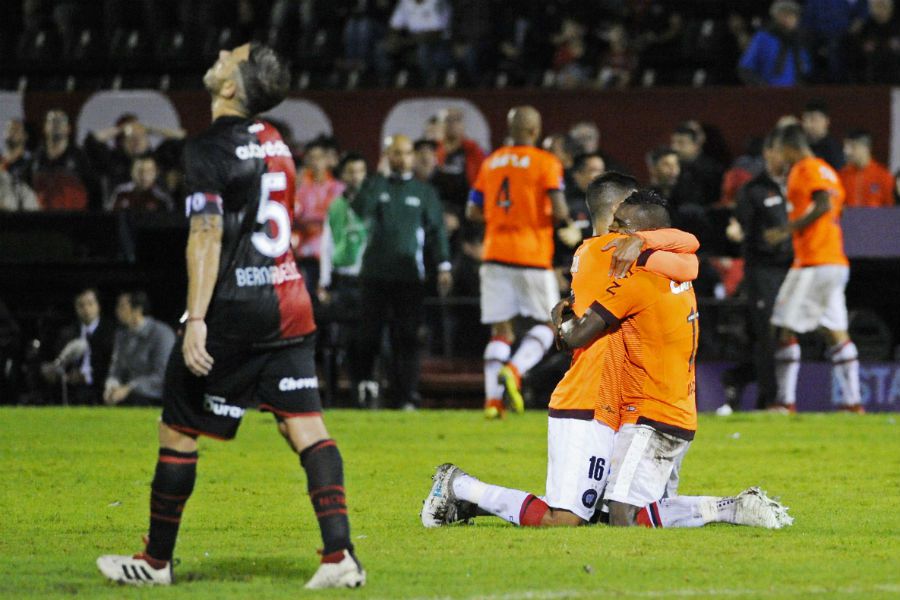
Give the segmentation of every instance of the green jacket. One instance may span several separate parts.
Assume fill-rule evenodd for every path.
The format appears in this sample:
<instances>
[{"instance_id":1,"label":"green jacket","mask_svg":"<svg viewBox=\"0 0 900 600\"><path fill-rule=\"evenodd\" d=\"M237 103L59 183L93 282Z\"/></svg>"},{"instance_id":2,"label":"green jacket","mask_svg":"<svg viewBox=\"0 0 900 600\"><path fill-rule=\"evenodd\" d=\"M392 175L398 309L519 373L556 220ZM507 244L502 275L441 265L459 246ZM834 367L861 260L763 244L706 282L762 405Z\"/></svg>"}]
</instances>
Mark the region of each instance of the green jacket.
<instances>
[{"instance_id":1,"label":"green jacket","mask_svg":"<svg viewBox=\"0 0 900 600\"><path fill-rule=\"evenodd\" d=\"M444 226L442 205L433 186L410 177L374 175L367 180L352 203L353 210L366 222L368 233L368 242L363 256L360 277L366 279L412 282L425 280L427 258L442 269L449 267L449 246Z\"/></svg>"}]
</instances>

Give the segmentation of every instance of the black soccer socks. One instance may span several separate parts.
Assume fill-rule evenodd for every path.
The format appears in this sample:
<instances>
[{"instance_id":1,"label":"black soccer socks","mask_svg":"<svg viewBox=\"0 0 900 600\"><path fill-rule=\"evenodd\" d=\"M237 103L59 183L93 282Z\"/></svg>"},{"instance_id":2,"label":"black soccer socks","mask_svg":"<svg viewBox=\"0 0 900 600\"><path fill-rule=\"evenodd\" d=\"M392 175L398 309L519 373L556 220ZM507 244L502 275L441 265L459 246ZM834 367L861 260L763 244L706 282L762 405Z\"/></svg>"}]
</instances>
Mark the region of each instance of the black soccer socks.
<instances>
[{"instance_id":1,"label":"black soccer socks","mask_svg":"<svg viewBox=\"0 0 900 600\"><path fill-rule=\"evenodd\" d=\"M327 555L345 549L352 551L343 477L342 458L334 440L321 440L300 453L300 462L307 475L309 495L319 524L324 545L323 554Z\"/></svg>"},{"instance_id":2,"label":"black soccer socks","mask_svg":"<svg viewBox=\"0 0 900 600\"><path fill-rule=\"evenodd\" d=\"M193 490L196 477L196 467L198 459L198 452L184 453L161 447L151 490L150 507L150 530L146 553L154 559L165 561L171 560L184 507Z\"/></svg>"}]
</instances>

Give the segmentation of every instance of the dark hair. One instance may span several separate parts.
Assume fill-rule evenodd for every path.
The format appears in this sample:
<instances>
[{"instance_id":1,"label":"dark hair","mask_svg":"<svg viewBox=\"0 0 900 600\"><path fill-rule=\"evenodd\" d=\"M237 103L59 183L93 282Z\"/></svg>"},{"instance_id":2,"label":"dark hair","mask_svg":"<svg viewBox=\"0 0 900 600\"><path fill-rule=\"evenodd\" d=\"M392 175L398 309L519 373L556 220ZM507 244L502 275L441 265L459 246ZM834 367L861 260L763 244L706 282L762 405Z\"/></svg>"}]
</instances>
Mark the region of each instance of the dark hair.
<instances>
[{"instance_id":1,"label":"dark hair","mask_svg":"<svg viewBox=\"0 0 900 600\"><path fill-rule=\"evenodd\" d=\"M414 151L418 151L423 148L427 147L431 149L432 151L436 151L438 147L437 143L435 141L427 139L418 139L414 144Z\"/></svg>"},{"instance_id":2,"label":"dark hair","mask_svg":"<svg viewBox=\"0 0 900 600\"><path fill-rule=\"evenodd\" d=\"M772 149L775 145L780 133L780 129L773 129L767 133L763 140L762 147L766 149Z\"/></svg>"},{"instance_id":3,"label":"dark hair","mask_svg":"<svg viewBox=\"0 0 900 600\"><path fill-rule=\"evenodd\" d=\"M647 155L647 159L653 166L662 158L669 155L678 155L671 147L665 146L660 146L650 151Z\"/></svg>"},{"instance_id":4,"label":"dark hair","mask_svg":"<svg viewBox=\"0 0 900 600\"><path fill-rule=\"evenodd\" d=\"M819 98L815 98L808 101L804 106L803 113L819 112L827 116L829 115L829 111L827 103L823 99Z\"/></svg>"},{"instance_id":5,"label":"dark hair","mask_svg":"<svg viewBox=\"0 0 900 600\"><path fill-rule=\"evenodd\" d=\"M253 41L250 45L248 60L240 63L238 67L241 77L245 101L245 108L250 115L256 115L271 109L283 101L287 94L290 81L290 72L287 65L272 48Z\"/></svg>"},{"instance_id":6,"label":"dark hair","mask_svg":"<svg viewBox=\"0 0 900 600\"><path fill-rule=\"evenodd\" d=\"M93 286L89 286L81 289L77 292L74 298L77 299L87 294L93 294L95 298L99 304L99 294L97 289Z\"/></svg>"},{"instance_id":7,"label":"dark hair","mask_svg":"<svg viewBox=\"0 0 900 600\"><path fill-rule=\"evenodd\" d=\"M580 153L575 156L573 160L572 171L579 171L584 168L587 163L590 159L597 158L603 161L602 155L598 152L591 152L587 153ZM605 160L604 163L605 166Z\"/></svg>"},{"instance_id":8,"label":"dark hair","mask_svg":"<svg viewBox=\"0 0 900 600\"><path fill-rule=\"evenodd\" d=\"M868 130L862 129L853 129L846 134L845 139L864 144L870 148L872 147L872 134Z\"/></svg>"},{"instance_id":9,"label":"dark hair","mask_svg":"<svg viewBox=\"0 0 900 600\"><path fill-rule=\"evenodd\" d=\"M359 153L351 151L345 154L341 159L336 167L334 172L338 177L342 177L344 169L351 163L361 161L365 163L365 158Z\"/></svg>"},{"instance_id":10,"label":"dark hair","mask_svg":"<svg viewBox=\"0 0 900 600\"><path fill-rule=\"evenodd\" d=\"M687 125L683 124L680 125L674 130L673 135L685 135L690 137L691 141L695 143L698 141L698 134L697 130Z\"/></svg>"},{"instance_id":11,"label":"dark hair","mask_svg":"<svg viewBox=\"0 0 900 600\"><path fill-rule=\"evenodd\" d=\"M608 213L613 207L614 203L618 201L622 194L637 188L637 180L633 177L614 171L609 171L594 179L589 185L586 192L586 202L590 211L593 216L605 211Z\"/></svg>"},{"instance_id":12,"label":"dark hair","mask_svg":"<svg viewBox=\"0 0 900 600\"><path fill-rule=\"evenodd\" d=\"M670 225L670 219L667 200L656 192L649 189L641 189L634 192L624 200L623 205L633 206L638 207L641 220L641 229L652 229L666 227Z\"/></svg>"},{"instance_id":13,"label":"dark hair","mask_svg":"<svg viewBox=\"0 0 900 600\"><path fill-rule=\"evenodd\" d=\"M809 147L808 139L801 125L793 124L781 128L778 132L778 140L781 145L796 149L805 149Z\"/></svg>"},{"instance_id":14,"label":"dark hair","mask_svg":"<svg viewBox=\"0 0 900 600\"><path fill-rule=\"evenodd\" d=\"M324 151L328 149L328 146L324 142L322 138L315 138L307 143L304 147L304 153L307 153L314 149L320 149Z\"/></svg>"},{"instance_id":15,"label":"dark hair","mask_svg":"<svg viewBox=\"0 0 900 600\"><path fill-rule=\"evenodd\" d=\"M147 293L142 290L135 290L128 292L123 292L121 295L128 297L130 306L133 308L131 309L140 308L143 314L146 315L150 313L151 308L151 304Z\"/></svg>"}]
</instances>

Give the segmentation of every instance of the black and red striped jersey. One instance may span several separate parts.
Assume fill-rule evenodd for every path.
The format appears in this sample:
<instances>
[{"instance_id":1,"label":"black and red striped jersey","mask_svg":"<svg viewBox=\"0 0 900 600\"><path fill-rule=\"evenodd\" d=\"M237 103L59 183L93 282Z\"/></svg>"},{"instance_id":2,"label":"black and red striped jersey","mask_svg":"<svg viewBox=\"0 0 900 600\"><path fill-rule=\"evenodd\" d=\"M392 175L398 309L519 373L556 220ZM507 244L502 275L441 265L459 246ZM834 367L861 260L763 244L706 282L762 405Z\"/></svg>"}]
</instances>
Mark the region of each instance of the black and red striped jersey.
<instances>
[{"instance_id":1,"label":"black and red striped jersey","mask_svg":"<svg viewBox=\"0 0 900 600\"><path fill-rule=\"evenodd\" d=\"M310 297L294 259L290 244L295 178L295 166L290 150L273 126L263 121L236 117L220 117L202 134L186 143L184 156L187 216L210 214L222 215L224 224L219 272L213 296L206 317L209 339L264 348L284 344L313 332L315 328Z\"/></svg>"}]
</instances>

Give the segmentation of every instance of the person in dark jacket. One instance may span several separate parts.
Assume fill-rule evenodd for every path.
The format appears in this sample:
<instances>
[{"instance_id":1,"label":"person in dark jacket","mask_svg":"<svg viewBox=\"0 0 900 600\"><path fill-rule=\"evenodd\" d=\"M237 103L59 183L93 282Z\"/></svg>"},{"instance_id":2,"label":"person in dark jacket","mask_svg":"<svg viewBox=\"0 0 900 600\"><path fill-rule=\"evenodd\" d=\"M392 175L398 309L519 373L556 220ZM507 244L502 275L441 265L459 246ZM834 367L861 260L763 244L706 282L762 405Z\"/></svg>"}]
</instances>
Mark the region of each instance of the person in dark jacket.
<instances>
[{"instance_id":1,"label":"person in dark jacket","mask_svg":"<svg viewBox=\"0 0 900 600\"><path fill-rule=\"evenodd\" d=\"M388 176L376 175L368 179L352 203L353 209L367 223L368 241L360 270L362 320L351 367L361 403L376 405L379 392L372 375L374 363L379 352L382 332L386 324L390 328L393 357L391 384L394 407L414 408L418 401L420 342L418 332L423 316L427 258L437 266L437 287L441 296L446 296L452 285L449 247L443 221L442 206L433 187L413 177L413 143L408 137L398 135L392 138L387 150L390 172Z\"/></svg>"},{"instance_id":2,"label":"person in dark jacket","mask_svg":"<svg viewBox=\"0 0 900 600\"><path fill-rule=\"evenodd\" d=\"M770 12L772 22L771 26L760 30L755 33L739 62L738 73L741 80L748 85L764 85L780 87L788 87L800 84L808 75L811 69L811 62L809 54L803 46L798 29L801 10L799 3L787 0L778 0L771 5Z\"/></svg>"},{"instance_id":3,"label":"person in dark jacket","mask_svg":"<svg viewBox=\"0 0 900 600\"><path fill-rule=\"evenodd\" d=\"M763 150L765 170L751 180L739 191L735 219L729 228L729 238L742 244L742 252L745 262L743 283L749 311L750 337L754 351L749 359L726 372L723 378L726 394L726 404L719 409L719 414L729 414L738 407L742 391L746 385L756 379L758 388L756 408L765 408L775 403L777 389L775 374L774 354L777 345L773 330L769 324L776 296L793 260L792 242L789 238L774 246L769 245L764 238L764 232L773 227L785 226L788 221L786 202L782 191L786 172L785 166L774 147L774 131L766 137Z\"/></svg>"}]
</instances>

